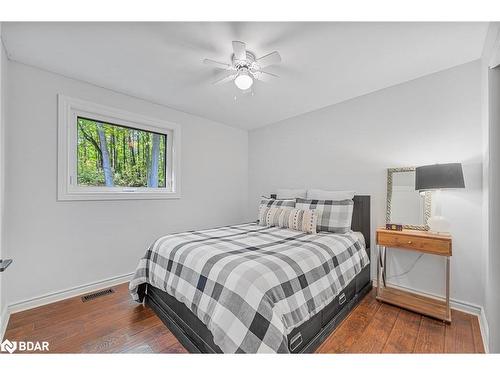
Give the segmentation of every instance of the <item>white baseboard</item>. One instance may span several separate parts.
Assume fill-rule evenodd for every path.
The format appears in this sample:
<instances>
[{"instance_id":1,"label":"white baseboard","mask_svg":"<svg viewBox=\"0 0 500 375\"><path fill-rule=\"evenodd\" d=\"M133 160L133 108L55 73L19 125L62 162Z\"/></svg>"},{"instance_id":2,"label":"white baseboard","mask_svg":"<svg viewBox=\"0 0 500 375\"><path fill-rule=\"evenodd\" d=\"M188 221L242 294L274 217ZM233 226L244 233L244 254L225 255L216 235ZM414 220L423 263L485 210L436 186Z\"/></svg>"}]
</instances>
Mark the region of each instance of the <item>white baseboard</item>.
<instances>
[{"instance_id":1,"label":"white baseboard","mask_svg":"<svg viewBox=\"0 0 500 375\"><path fill-rule=\"evenodd\" d=\"M467 302L451 298L450 299L450 307L453 309L471 314L477 316L479 322L481 334L486 353L489 353L489 330L487 321L486 316L484 311L484 307L480 306ZM390 285L402 290L428 297L439 298L443 298L443 296L438 295L431 293L425 292L421 290L413 288L408 287L404 287L396 285ZM374 287L378 286L377 285L377 280L372 280Z\"/></svg>"},{"instance_id":2,"label":"white baseboard","mask_svg":"<svg viewBox=\"0 0 500 375\"><path fill-rule=\"evenodd\" d=\"M41 306L69 298L106 288L119 284L127 282L131 280L133 273L131 273L110 278L87 284L59 291L43 295L43 296L33 298L9 304L8 309L8 313L11 314L22 311Z\"/></svg>"},{"instance_id":3,"label":"white baseboard","mask_svg":"<svg viewBox=\"0 0 500 375\"><path fill-rule=\"evenodd\" d=\"M489 328L484 308L481 308L481 313L479 317L479 321L482 339L483 339L483 343L485 348L485 353L489 353Z\"/></svg>"},{"instance_id":4,"label":"white baseboard","mask_svg":"<svg viewBox=\"0 0 500 375\"><path fill-rule=\"evenodd\" d=\"M6 306L3 311L0 312L0 342L2 342L6 331L10 315Z\"/></svg>"}]
</instances>

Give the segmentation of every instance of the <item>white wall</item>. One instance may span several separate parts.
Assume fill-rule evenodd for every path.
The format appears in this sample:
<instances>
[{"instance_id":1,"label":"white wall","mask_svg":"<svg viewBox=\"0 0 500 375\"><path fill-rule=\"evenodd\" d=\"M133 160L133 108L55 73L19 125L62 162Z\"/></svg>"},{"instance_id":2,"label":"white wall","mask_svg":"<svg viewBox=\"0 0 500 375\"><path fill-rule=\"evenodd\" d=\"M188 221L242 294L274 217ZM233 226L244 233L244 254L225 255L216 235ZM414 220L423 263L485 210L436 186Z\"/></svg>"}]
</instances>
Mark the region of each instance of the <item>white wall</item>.
<instances>
[{"instance_id":1,"label":"white wall","mask_svg":"<svg viewBox=\"0 0 500 375\"><path fill-rule=\"evenodd\" d=\"M489 187L490 181L489 176L490 172L489 155L489 94L488 83L489 69L488 64L489 56L496 39L496 32L493 32L490 24L485 41L481 63L481 116L483 143L483 195L482 220L485 224L483 227L483 267L484 272L481 273L482 284L484 285L483 292L484 306L483 317L486 321L482 321L486 337L483 338L485 342L486 349L488 349L489 331L486 315L487 303L488 305L487 296L488 262L489 258L489 225L490 227L489 217L490 211L489 206L490 202Z\"/></svg>"},{"instance_id":2,"label":"white wall","mask_svg":"<svg viewBox=\"0 0 500 375\"><path fill-rule=\"evenodd\" d=\"M484 272L481 231L482 217L482 151L480 85L480 62L476 61L389 88L249 132L249 217L255 217L259 196L275 191L279 188L306 188L311 187L342 190L355 189L358 193L372 195L372 229L385 223L386 169L390 167L423 165L441 162L462 162L466 181L466 189L442 193L443 213L452 221L453 246L451 295L454 299L483 306L482 284L480 275ZM444 291L444 260L430 255L424 257L407 276L396 281L400 285L442 295ZM388 275L404 272L415 258L415 253L397 253L389 265Z\"/></svg>"},{"instance_id":3,"label":"white wall","mask_svg":"<svg viewBox=\"0 0 500 375\"><path fill-rule=\"evenodd\" d=\"M245 216L247 203L248 136L246 131L236 129L197 117L14 62L9 62L9 72L7 104L8 108L6 134L6 214L9 219L6 223L6 245L14 261L8 272L8 299L10 304L57 291L132 272L149 244L159 236L174 232L242 222ZM59 93L178 123L182 125L182 198L178 200L157 200L61 202L56 201L57 137L57 95Z\"/></svg>"},{"instance_id":4,"label":"white wall","mask_svg":"<svg viewBox=\"0 0 500 375\"><path fill-rule=\"evenodd\" d=\"M500 353L500 245L500 231L498 230L500 226L500 169L499 171L500 162L500 66L488 71L489 93L489 205L489 243L485 291L486 289L486 315L489 327L489 348L491 353Z\"/></svg>"},{"instance_id":5,"label":"white wall","mask_svg":"<svg viewBox=\"0 0 500 375\"><path fill-rule=\"evenodd\" d=\"M500 22L492 22L489 26L482 55L481 77L483 145L483 222L488 223L483 227L484 271L481 275L483 279L485 305L484 303L483 325L486 329L486 337L490 352L500 353L500 326L499 322L500 312L500 255L498 243L500 239L498 228L500 224L500 194L498 188L500 181L500 173L498 169L500 162L500 108L499 104L500 96L500 68L489 69L500 64Z\"/></svg>"},{"instance_id":6,"label":"white wall","mask_svg":"<svg viewBox=\"0 0 500 375\"><path fill-rule=\"evenodd\" d=\"M1 29L2 25L0 22L0 259L7 255L4 246L4 177L4 144L5 110L6 108L4 104L5 100L5 94L7 70L7 57L2 43L1 42ZM0 275L0 341L1 339L5 328L7 315L7 306L4 277L3 271Z\"/></svg>"}]
</instances>

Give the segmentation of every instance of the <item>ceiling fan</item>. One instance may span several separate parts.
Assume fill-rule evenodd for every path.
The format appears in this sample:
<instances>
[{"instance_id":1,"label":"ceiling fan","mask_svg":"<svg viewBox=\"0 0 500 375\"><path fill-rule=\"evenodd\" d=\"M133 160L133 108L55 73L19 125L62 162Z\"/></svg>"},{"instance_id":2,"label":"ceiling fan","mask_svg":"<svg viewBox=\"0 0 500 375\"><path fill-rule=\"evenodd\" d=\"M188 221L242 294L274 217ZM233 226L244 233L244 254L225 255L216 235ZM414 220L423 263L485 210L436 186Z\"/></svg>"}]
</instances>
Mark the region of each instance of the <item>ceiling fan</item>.
<instances>
[{"instance_id":1,"label":"ceiling fan","mask_svg":"<svg viewBox=\"0 0 500 375\"><path fill-rule=\"evenodd\" d=\"M232 41L233 52L231 59L231 63L226 63L204 58L204 63L222 70L219 76L213 84L220 84L233 81L240 90L247 90L251 88L255 80L264 81L274 78L279 78L278 75L261 70L269 66L281 63L281 55L276 51L272 52L261 57L257 58L255 54L247 50L245 42L237 41Z\"/></svg>"}]
</instances>

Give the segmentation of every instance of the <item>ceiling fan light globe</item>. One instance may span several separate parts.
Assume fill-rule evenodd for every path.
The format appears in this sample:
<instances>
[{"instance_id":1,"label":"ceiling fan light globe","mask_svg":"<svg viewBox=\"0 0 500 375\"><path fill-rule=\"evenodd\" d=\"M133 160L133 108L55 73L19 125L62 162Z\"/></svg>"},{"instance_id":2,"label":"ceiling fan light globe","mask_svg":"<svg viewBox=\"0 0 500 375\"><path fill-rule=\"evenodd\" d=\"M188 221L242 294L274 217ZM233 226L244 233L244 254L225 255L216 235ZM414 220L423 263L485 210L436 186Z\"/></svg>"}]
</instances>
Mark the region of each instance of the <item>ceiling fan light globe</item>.
<instances>
[{"instance_id":1,"label":"ceiling fan light globe","mask_svg":"<svg viewBox=\"0 0 500 375\"><path fill-rule=\"evenodd\" d=\"M250 88L253 84L253 80L248 74L244 73L245 74L240 74L235 78L234 82L237 87L241 90L246 90Z\"/></svg>"}]
</instances>

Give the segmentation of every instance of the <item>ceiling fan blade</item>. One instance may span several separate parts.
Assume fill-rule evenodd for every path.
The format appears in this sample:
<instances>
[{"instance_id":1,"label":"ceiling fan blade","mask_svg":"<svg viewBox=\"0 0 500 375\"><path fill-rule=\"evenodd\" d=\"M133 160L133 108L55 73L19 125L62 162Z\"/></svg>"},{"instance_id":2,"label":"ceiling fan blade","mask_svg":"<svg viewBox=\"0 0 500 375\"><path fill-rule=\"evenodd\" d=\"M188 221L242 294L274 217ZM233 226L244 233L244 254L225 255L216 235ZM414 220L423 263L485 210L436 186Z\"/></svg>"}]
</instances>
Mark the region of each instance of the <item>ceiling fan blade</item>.
<instances>
[{"instance_id":1,"label":"ceiling fan blade","mask_svg":"<svg viewBox=\"0 0 500 375\"><path fill-rule=\"evenodd\" d=\"M237 60L246 60L246 46L244 42L238 41L233 41L232 43L234 55L234 58Z\"/></svg>"},{"instance_id":2,"label":"ceiling fan blade","mask_svg":"<svg viewBox=\"0 0 500 375\"><path fill-rule=\"evenodd\" d=\"M213 77L216 80L227 77L227 76L237 74L237 70L231 67L231 69L222 70L215 73Z\"/></svg>"},{"instance_id":3,"label":"ceiling fan blade","mask_svg":"<svg viewBox=\"0 0 500 375\"><path fill-rule=\"evenodd\" d=\"M262 68L272 65L278 64L281 62L281 58L280 54L276 51L275 51L261 57L256 60L257 64Z\"/></svg>"},{"instance_id":4,"label":"ceiling fan blade","mask_svg":"<svg viewBox=\"0 0 500 375\"><path fill-rule=\"evenodd\" d=\"M258 70L260 71L255 71L254 74L253 74L256 79L260 81L266 82L274 78L279 78L279 76L273 73L262 71Z\"/></svg>"},{"instance_id":5,"label":"ceiling fan blade","mask_svg":"<svg viewBox=\"0 0 500 375\"><path fill-rule=\"evenodd\" d=\"M224 72L226 74L220 74L219 77L212 83L215 85L223 84L224 83L229 82L235 79L237 75L237 72L233 70L229 70Z\"/></svg>"},{"instance_id":6,"label":"ceiling fan blade","mask_svg":"<svg viewBox=\"0 0 500 375\"><path fill-rule=\"evenodd\" d=\"M205 64L210 65L217 68L222 69L230 69L232 66L229 64L209 59L204 59L203 62Z\"/></svg>"}]
</instances>

